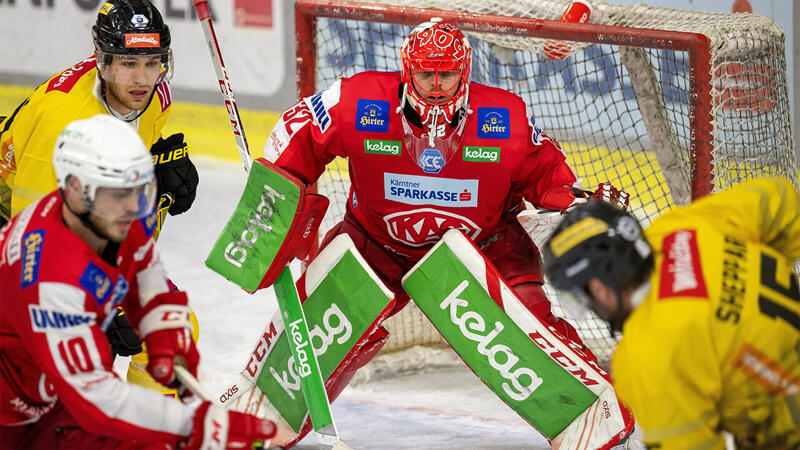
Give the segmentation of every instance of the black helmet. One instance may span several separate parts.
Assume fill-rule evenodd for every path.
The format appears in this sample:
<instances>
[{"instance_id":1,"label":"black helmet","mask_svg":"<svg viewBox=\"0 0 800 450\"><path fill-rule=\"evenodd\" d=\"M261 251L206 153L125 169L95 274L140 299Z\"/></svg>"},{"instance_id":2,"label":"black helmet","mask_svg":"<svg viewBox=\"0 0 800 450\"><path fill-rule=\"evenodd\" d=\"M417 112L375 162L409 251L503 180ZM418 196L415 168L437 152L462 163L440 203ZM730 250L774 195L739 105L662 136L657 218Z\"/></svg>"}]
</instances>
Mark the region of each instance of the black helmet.
<instances>
[{"instance_id":1,"label":"black helmet","mask_svg":"<svg viewBox=\"0 0 800 450\"><path fill-rule=\"evenodd\" d=\"M551 284L558 290L569 291L579 287L585 290L590 278L596 278L619 293L623 289L636 285L646 280L654 266L653 251L642 235L642 229L636 218L616 206L604 201L591 200L576 207L566 215L546 244L543 253L545 271Z\"/></svg>"},{"instance_id":2,"label":"black helmet","mask_svg":"<svg viewBox=\"0 0 800 450\"><path fill-rule=\"evenodd\" d=\"M97 54L168 54L171 41L169 28L164 22L160 13L148 0L107 0L98 12L96 23L92 28L92 36Z\"/></svg>"}]
</instances>

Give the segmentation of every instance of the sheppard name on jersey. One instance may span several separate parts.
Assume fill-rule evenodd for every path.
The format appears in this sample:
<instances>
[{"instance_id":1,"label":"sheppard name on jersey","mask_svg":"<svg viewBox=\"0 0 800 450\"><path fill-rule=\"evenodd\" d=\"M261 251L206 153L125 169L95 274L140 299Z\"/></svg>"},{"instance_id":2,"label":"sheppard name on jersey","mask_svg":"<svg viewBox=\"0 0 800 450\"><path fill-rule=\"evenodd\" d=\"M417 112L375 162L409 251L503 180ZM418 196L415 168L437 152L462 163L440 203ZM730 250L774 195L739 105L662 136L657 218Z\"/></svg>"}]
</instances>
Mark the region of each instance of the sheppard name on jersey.
<instances>
[{"instance_id":1,"label":"sheppard name on jersey","mask_svg":"<svg viewBox=\"0 0 800 450\"><path fill-rule=\"evenodd\" d=\"M48 329L61 329L76 326L93 324L96 314L92 313L68 313L44 309L37 305L29 305L29 310L32 326L34 332L44 332Z\"/></svg>"},{"instance_id":2,"label":"sheppard name on jersey","mask_svg":"<svg viewBox=\"0 0 800 450\"><path fill-rule=\"evenodd\" d=\"M384 173L385 198L406 204L423 205L423 204L456 207L472 207L477 206L478 180L465 180Z\"/></svg>"}]
</instances>

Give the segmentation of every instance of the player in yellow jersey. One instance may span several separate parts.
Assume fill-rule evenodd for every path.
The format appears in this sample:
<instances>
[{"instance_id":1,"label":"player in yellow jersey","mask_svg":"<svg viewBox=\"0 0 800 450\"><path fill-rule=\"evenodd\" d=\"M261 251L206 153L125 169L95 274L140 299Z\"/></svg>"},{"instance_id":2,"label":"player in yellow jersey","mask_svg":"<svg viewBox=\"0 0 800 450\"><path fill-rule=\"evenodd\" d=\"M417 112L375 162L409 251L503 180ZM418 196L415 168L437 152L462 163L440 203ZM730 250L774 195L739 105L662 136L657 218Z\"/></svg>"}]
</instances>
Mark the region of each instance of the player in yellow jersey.
<instances>
[{"instance_id":1,"label":"player in yellow jersey","mask_svg":"<svg viewBox=\"0 0 800 450\"><path fill-rule=\"evenodd\" d=\"M181 133L162 139L162 129L170 112L171 98L169 84L173 71L170 31L158 10L147 0L108 0L102 4L91 32L96 52L88 58L57 74L41 85L7 117L0 120L0 226L27 206L57 188L52 159L56 138L68 123L100 114L109 114L129 124L149 147L154 160L159 198L169 192L174 199L169 209L170 215L180 214L189 209L195 197L198 174L188 155L187 146ZM116 316L106 331L114 353L125 356L134 355L127 379L136 384L160 389L145 370L147 363L146 353L141 353L140 341L123 316ZM197 322L193 313L194 337L197 338ZM166 393L174 391L159 389Z\"/></svg>"},{"instance_id":2,"label":"player in yellow jersey","mask_svg":"<svg viewBox=\"0 0 800 450\"><path fill-rule=\"evenodd\" d=\"M753 180L664 214L652 223L642 237L639 223L630 215L604 202L590 202L569 213L553 234L544 251L546 272L561 298L592 309L615 328L622 326L623 337L613 357L612 374L619 397L631 407L650 449L725 449L724 431L732 434L738 448L800 449L800 291L791 267L800 255L800 198L792 185L781 177Z\"/></svg>"},{"instance_id":3,"label":"player in yellow jersey","mask_svg":"<svg viewBox=\"0 0 800 450\"><path fill-rule=\"evenodd\" d=\"M92 30L95 54L57 74L41 85L8 116L0 124L0 224L30 204L56 188L55 174L52 165L53 148L59 132L70 122L100 114L109 114L129 123L151 149L155 161L159 193L171 192L175 198L169 213L177 214L188 210L194 199L198 180L196 171L188 156L182 133L162 139L161 132L170 110L171 96L168 83L173 71L170 32L157 9L147 0L109 0L102 5Z\"/></svg>"}]
</instances>

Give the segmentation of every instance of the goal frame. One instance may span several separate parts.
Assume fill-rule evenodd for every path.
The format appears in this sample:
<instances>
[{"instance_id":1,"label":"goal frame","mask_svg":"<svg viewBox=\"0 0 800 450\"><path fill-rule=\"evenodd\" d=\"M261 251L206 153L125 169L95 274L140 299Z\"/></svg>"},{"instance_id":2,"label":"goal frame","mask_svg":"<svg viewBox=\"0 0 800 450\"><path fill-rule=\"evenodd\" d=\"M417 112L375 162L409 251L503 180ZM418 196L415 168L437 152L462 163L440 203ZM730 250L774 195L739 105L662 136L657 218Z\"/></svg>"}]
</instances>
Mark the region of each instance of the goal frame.
<instances>
[{"instance_id":1,"label":"goal frame","mask_svg":"<svg viewBox=\"0 0 800 450\"><path fill-rule=\"evenodd\" d=\"M568 23L549 20L451 11L436 9L369 4L332 0L298 0L295 4L295 23L297 87L299 99L315 94L316 19L321 17L375 22L376 17L381 23L414 26L435 17L440 17L466 32L513 35L520 37L566 40L644 48L683 51L688 54L689 108L691 128L689 139L689 152L691 172L691 199L695 200L711 193L714 187L713 160L712 84L710 38L700 33L695 33L584 23Z\"/></svg>"}]
</instances>

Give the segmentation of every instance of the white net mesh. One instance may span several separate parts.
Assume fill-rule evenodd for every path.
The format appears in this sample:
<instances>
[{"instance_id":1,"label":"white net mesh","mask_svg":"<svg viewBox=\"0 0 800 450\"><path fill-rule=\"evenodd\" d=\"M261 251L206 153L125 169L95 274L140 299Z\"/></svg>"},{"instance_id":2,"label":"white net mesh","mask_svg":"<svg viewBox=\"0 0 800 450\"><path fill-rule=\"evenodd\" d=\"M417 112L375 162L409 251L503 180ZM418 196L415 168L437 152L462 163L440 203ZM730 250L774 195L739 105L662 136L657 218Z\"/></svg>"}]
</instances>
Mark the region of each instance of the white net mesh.
<instances>
[{"instance_id":1,"label":"white net mesh","mask_svg":"<svg viewBox=\"0 0 800 450\"><path fill-rule=\"evenodd\" d=\"M473 49L472 81L513 91L525 100L539 125L548 135L558 139L568 156L568 161L589 189L606 180L631 193L631 209L646 224L673 205L690 202L692 180L712 176L715 191L752 177L767 174L781 175L798 184L791 137L783 31L768 19L748 14L721 14L683 11L639 5L621 6L596 1L589 23L700 33L710 40L710 85L700 87L710 95L713 165L707 172L693 164L694 135L692 78L699 68L691 65L687 52L652 48L653 43L608 32L602 44L569 41L570 55L562 60L548 60L543 49L547 39L518 37L510 27L505 34L467 33ZM412 27L383 23L378 10L368 19L319 18L316 23L315 90L323 89L337 79L366 70L399 71L399 47ZM508 16L558 20L570 1L566 0L473 1L469 0L395 0L382 3ZM442 345L437 332L412 304L387 324L392 336L387 347L394 351L414 345ZM329 228L342 217L349 187L346 161L336 161L320 181L320 192L331 197L332 206L322 228ZM607 363L616 343L600 320L588 320L574 325L601 362ZM561 314L556 297L547 290L554 302L554 314Z\"/></svg>"}]
</instances>

